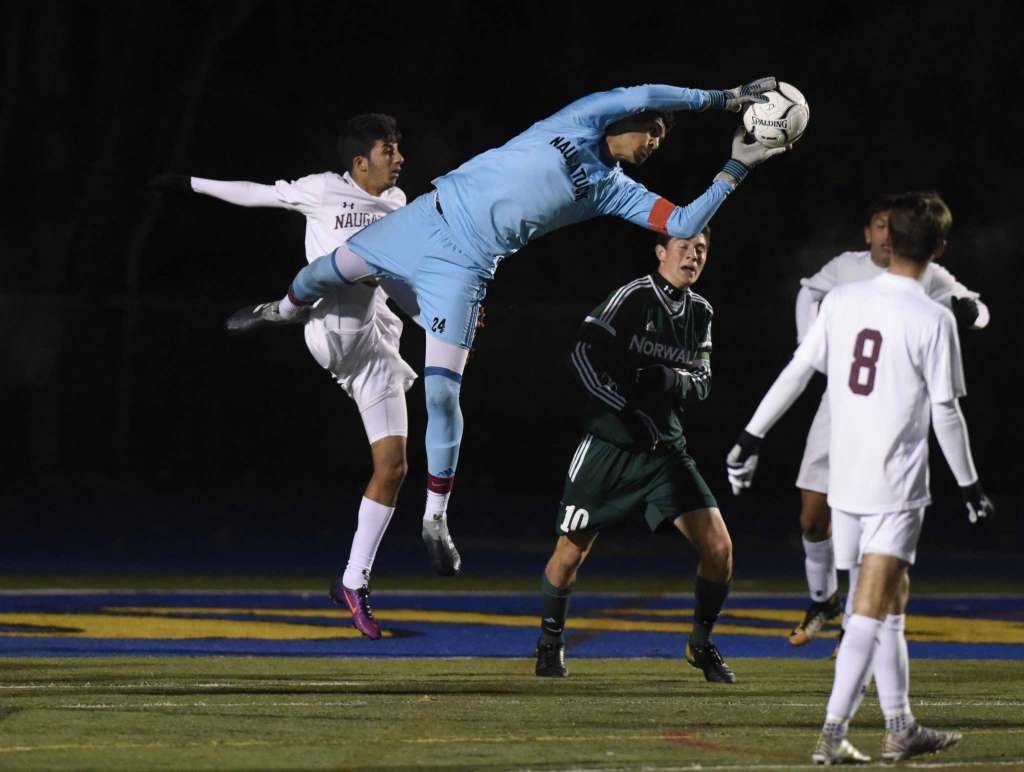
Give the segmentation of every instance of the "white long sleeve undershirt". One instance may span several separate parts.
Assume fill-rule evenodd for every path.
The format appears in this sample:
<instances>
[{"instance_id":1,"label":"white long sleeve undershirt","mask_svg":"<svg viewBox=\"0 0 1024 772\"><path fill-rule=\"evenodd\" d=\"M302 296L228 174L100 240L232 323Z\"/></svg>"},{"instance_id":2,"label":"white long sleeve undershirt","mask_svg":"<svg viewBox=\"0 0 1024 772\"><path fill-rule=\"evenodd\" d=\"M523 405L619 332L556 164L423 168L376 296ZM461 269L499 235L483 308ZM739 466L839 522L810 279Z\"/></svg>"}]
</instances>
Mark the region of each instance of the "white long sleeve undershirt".
<instances>
[{"instance_id":1,"label":"white long sleeve undershirt","mask_svg":"<svg viewBox=\"0 0 1024 772\"><path fill-rule=\"evenodd\" d=\"M772 427L785 413L802 393L816 370L794 357L782 371L763 398L751 420L746 427L747 432L762 439Z\"/></svg>"},{"instance_id":2,"label":"white long sleeve undershirt","mask_svg":"<svg viewBox=\"0 0 1024 772\"><path fill-rule=\"evenodd\" d=\"M966 423L959 406L958 400L954 399L948 402L932 403L931 410L933 428L941 450L957 482L962 488L977 482L978 476L972 457Z\"/></svg>"},{"instance_id":3,"label":"white long sleeve undershirt","mask_svg":"<svg viewBox=\"0 0 1024 772\"><path fill-rule=\"evenodd\" d=\"M797 295L795 313L796 318L797 340L798 344L802 342L817 315L819 305L826 293L802 285Z\"/></svg>"},{"instance_id":4,"label":"white long sleeve undershirt","mask_svg":"<svg viewBox=\"0 0 1024 772\"><path fill-rule=\"evenodd\" d=\"M235 205L250 207L283 207L282 202L274 186L244 181L223 181L194 177L190 177L190 183L194 192L210 196Z\"/></svg>"}]
</instances>

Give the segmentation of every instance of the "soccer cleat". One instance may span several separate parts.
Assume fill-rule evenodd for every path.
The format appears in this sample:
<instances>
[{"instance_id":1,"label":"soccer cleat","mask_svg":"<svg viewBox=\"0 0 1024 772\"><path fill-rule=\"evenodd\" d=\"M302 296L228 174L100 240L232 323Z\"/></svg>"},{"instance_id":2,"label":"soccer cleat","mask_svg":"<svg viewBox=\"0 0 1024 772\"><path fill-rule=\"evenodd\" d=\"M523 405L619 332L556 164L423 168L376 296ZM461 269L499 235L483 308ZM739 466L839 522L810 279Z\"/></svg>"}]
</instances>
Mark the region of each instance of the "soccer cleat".
<instances>
[{"instance_id":1,"label":"soccer cleat","mask_svg":"<svg viewBox=\"0 0 1024 772\"><path fill-rule=\"evenodd\" d=\"M916 724L910 730L900 733L886 732L881 758L886 761L899 761L916 756L945 750L957 744L962 738L962 733L955 731L944 731L932 729Z\"/></svg>"},{"instance_id":2,"label":"soccer cleat","mask_svg":"<svg viewBox=\"0 0 1024 772\"><path fill-rule=\"evenodd\" d=\"M225 323L227 331L234 334L248 333L265 327L305 323L309 315L308 309L302 309L295 317L286 319L279 314L279 300L242 308L231 315Z\"/></svg>"},{"instance_id":3,"label":"soccer cleat","mask_svg":"<svg viewBox=\"0 0 1024 772\"><path fill-rule=\"evenodd\" d=\"M538 639L536 650L536 661L535 674L540 677L568 677L564 654L565 646L563 641L545 643L543 637Z\"/></svg>"},{"instance_id":4,"label":"soccer cleat","mask_svg":"<svg viewBox=\"0 0 1024 772\"><path fill-rule=\"evenodd\" d=\"M830 598L823 602L812 602L807 608L803 621L792 630L788 638L790 645L801 646L810 642L827 622L838 617L844 608L837 591Z\"/></svg>"},{"instance_id":5,"label":"soccer cleat","mask_svg":"<svg viewBox=\"0 0 1024 772\"><path fill-rule=\"evenodd\" d=\"M352 615L353 626L366 637L372 640L376 640L382 637L381 629L374 617L369 601L369 590L367 585L355 590L345 587L340 576L331 586L329 594L331 599L341 607L347 607Z\"/></svg>"},{"instance_id":6,"label":"soccer cleat","mask_svg":"<svg viewBox=\"0 0 1024 772\"><path fill-rule=\"evenodd\" d=\"M702 670L707 681L721 683L733 683L737 680L732 670L724 661L715 644L709 641L703 646L694 648L689 640L685 649L685 657L688 663L694 667Z\"/></svg>"},{"instance_id":7,"label":"soccer cleat","mask_svg":"<svg viewBox=\"0 0 1024 772\"><path fill-rule=\"evenodd\" d=\"M441 576L453 576L459 574L461 567L461 558L448 531L445 513L435 513L430 519L424 519L421 532L423 540L427 548L434 571Z\"/></svg>"},{"instance_id":8,"label":"soccer cleat","mask_svg":"<svg viewBox=\"0 0 1024 772\"><path fill-rule=\"evenodd\" d=\"M813 764L824 765L866 764L871 761L870 757L856 749L846 738L836 740L823 732L819 737L817 744L811 756Z\"/></svg>"}]
</instances>

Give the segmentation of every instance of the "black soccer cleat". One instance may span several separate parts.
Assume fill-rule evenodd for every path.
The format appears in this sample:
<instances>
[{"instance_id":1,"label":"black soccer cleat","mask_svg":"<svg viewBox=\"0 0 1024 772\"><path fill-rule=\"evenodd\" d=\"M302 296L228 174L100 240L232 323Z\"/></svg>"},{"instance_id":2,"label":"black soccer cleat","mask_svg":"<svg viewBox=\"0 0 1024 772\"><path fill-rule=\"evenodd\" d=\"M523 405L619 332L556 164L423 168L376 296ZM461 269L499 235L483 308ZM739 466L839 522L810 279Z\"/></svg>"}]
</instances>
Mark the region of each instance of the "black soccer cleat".
<instances>
[{"instance_id":1,"label":"black soccer cleat","mask_svg":"<svg viewBox=\"0 0 1024 772\"><path fill-rule=\"evenodd\" d=\"M736 677L732 670L724 661L715 644L710 641L699 647L695 647L688 640L685 650L685 657L688 663L698 669L702 670L707 681L719 683L735 683Z\"/></svg>"},{"instance_id":2,"label":"black soccer cleat","mask_svg":"<svg viewBox=\"0 0 1024 772\"><path fill-rule=\"evenodd\" d=\"M251 306L247 306L233 313L225 323L226 330L232 334L242 334L269 327L299 324L303 324L309 319L309 311L305 307L294 317L286 319L280 315L279 306L280 301L272 301Z\"/></svg>"},{"instance_id":3,"label":"black soccer cleat","mask_svg":"<svg viewBox=\"0 0 1024 772\"><path fill-rule=\"evenodd\" d=\"M808 643L815 637L825 624L839 616L843 610L843 602L837 591L824 602L812 602L807 608L803 621L794 628L789 635L788 640L791 646L802 646Z\"/></svg>"},{"instance_id":4,"label":"black soccer cleat","mask_svg":"<svg viewBox=\"0 0 1024 772\"><path fill-rule=\"evenodd\" d=\"M563 641L547 642L542 637L537 641L535 674L539 677L552 677L557 678L569 676L565 663L565 646Z\"/></svg>"}]
</instances>

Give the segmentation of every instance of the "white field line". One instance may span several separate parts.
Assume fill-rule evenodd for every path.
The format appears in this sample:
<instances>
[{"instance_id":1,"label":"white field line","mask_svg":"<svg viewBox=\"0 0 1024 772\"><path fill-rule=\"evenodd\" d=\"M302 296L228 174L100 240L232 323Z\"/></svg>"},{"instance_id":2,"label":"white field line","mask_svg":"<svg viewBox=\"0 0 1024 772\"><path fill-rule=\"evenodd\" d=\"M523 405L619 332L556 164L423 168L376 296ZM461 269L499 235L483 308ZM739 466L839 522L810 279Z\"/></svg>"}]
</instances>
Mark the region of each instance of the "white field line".
<instances>
[{"instance_id":1,"label":"white field line","mask_svg":"<svg viewBox=\"0 0 1024 772\"><path fill-rule=\"evenodd\" d=\"M218 589L203 590L187 589L151 589L63 588L41 589L32 588L18 590L0 589L0 597L7 596L89 595L100 594L123 596L160 595L183 597L200 595L211 596L239 597L273 595L293 596L297 598L327 599L326 592L307 590L240 589L236 590ZM410 595L430 597L536 597L536 592L491 590L459 591L403 589L373 590L374 596L391 596ZM572 593L574 597L654 597L692 599L692 593L682 592L665 592L623 591L605 592L584 590ZM1020 598L1021 592L1002 592L960 593L947 592L918 594L913 597L926 598L978 600L991 599ZM739 591L730 593L730 599L797 598L807 598L807 592L778 592Z\"/></svg>"},{"instance_id":2,"label":"white field line","mask_svg":"<svg viewBox=\"0 0 1024 772\"><path fill-rule=\"evenodd\" d=\"M369 705L368 701L358 700L343 702L262 702L257 701L226 703L200 701L190 702L156 702L122 703L115 704L109 703L89 704L83 703L65 704L54 706L60 709L83 710L125 710L157 708L216 708L289 707L361 707Z\"/></svg>"},{"instance_id":3,"label":"white field line","mask_svg":"<svg viewBox=\"0 0 1024 772\"><path fill-rule=\"evenodd\" d=\"M689 772L705 770L776 770L821 769L820 765L808 763L758 764L717 764L704 762L680 766L664 766L594 767L536 768L526 767L512 768L512 772L639 772ZM960 768L1024 768L1024 759L1002 761L901 762L898 768L933 769Z\"/></svg>"},{"instance_id":4,"label":"white field line","mask_svg":"<svg viewBox=\"0 0 1024 772\"><path fill-rule=\"evenodd\" d=\"M108 689L106 690L165 688L229 689L264 686L278 686L291 688L300 687L366 687L370 682L338 681L305 681L255 678L251 680L227 682L188 682L165 680L144 681L132 683L95 683L91 682L71 683L38 683L0 684L0 690L35 690Z\"/></svg>"}]
</instances>

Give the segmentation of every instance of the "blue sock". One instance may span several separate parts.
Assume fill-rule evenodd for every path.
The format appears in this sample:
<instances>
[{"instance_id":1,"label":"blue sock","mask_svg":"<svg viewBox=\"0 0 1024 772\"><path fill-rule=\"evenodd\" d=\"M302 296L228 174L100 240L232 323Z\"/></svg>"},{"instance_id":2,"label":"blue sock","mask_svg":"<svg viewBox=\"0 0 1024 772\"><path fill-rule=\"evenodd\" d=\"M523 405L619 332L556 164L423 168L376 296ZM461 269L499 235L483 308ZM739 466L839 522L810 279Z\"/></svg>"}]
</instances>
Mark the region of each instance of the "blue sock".
<instances>
[{"instance_id":1,"label":"blue sock","mask_svg":"<svg viewBox=\"0 0 1024 772\"><path fill-rule=\"evenodd\" d=\"M455 371L439 367L425 367L424 372L424 385L428 420L425 437L428 469L429 474L438 477L450 477L454 475L457 464L463 429L463 419L459 403L459 393L461 385L461 375Z\"/></svg>"}]
</instances>

